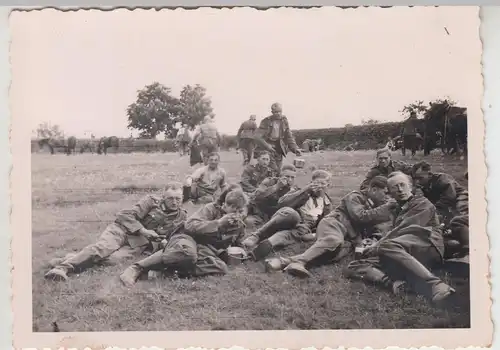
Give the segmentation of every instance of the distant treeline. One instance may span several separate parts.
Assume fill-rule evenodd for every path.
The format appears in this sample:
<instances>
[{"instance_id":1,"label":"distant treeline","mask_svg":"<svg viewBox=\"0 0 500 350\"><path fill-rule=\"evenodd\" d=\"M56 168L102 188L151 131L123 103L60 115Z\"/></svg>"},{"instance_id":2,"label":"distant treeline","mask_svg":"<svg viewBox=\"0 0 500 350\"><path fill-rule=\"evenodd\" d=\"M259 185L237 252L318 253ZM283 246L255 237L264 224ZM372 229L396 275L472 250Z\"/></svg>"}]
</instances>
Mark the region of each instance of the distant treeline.
<instances>
[{"instance_id":1,"label":"distant treeline","mask_svg":"<svg viewBox=\"0 0 500 350\"><path fill-rule=\"evenodd\" d=\"M385 145L389 137L394 137L399 134L401 127L401 122L390 122L386 123L342 127L334 128L293 130L297 142L299 146L307 139L322 139L326 148L341 150L346 146L358 141L357 149L375 149ZM144 152L148 153L153 152L176 152L176 146L175 141L171 139L162 140L123 138L120 142L118 153ZM223 135L221 147L224 150L234 149L237 144L235 135ZM37 140L31 140L31 152L40 152ZM81 151L79 145L90 140L79 139L77 143L77 152Z\"/></svg>"}]
</instances>

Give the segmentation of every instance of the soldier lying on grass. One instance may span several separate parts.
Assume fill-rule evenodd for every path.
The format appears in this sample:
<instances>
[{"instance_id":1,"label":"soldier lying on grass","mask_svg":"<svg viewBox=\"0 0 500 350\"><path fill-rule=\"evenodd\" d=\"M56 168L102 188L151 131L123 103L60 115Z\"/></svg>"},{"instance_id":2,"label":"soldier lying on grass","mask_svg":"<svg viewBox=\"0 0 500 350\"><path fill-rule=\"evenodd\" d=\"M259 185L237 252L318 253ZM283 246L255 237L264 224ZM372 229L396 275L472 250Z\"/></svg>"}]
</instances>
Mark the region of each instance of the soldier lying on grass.
<instances>
[{"instance_id":1,"label":"soldier lying on grass","mask_svg":"<svg viewBox=\"0 0 500 350\"><path fill-rule=\"evenodd\" d=\"M184 198L184 202L191 200L196 203L200 203L204 204L212 202L215 198L215 196L221 192L227 184L226 181L226 171L219 166L220 160L220 155L217 153L211 153L208 157L208 164L197 169L191 175L187 176L184 186L183 192Z\"/></svg>"},{"instance_id":2,"label":"soldier lying on grass","mask_svg":"<svg viewBox=\"0 0 500 350\"><path fill-rule=\"evenodd\" d=\"M274 215L278 209L278 202L281 197L293 189L298 189L294 185L296 174L296 168L292 165L284 164L281 169L281 175L278 177L269 177L263 180L254 192L250 195L250 202L248 208L248 216L244 219L248 229L259 227L269 220Z\"/></svg>"},{"instance_id":3,"label":"soldier lying on grass","mask_svg":"<svg viewBox=\"0 0 500 350\"><path fill-rule=\"evenodd\" d=\"M165 248L127 268L120 276L121 281L128 286L134 285L141 275L151 270L156 271L170 271L186 277L196 277L208 275L219 275L227 273L227 248L231 246L238 246L244 234L244 226L243 219L246 214L247 198L239 186L229 186L221 195L218 201L205 205L186 220L183 230L177 231L167 242Z\"/></svg>"},{"instance_id":4,"label":"soldier lying on grass","mask_svg":"<svg viewBox=\"0 0 500 350\"><path fill-rule=\"evenodd\" d=\"M350 253L354 245L358 244L362 238L369 237L376 233L376 225L391 220L391 212L396 206L396 201L386 201L387 187L387 181L385 177L377 176L370 180L369 188L365 191L354 191L346 195L336 209L324 217L319 223L316 230L316 240L311 247L301 254L287 258L272 258L265 261L266 271L274 271L284 269L285 272L301 277L309 277L310 273L306 268L313 263L328 263L338 261Z\"/></svg>"},{"instance_id":5,"label":"soldier lying on grass","mask_svg":"<svg viewBox=\"0 0 500 350\"><path fill-rule=\"evenodd\" d=\"M455 180L451 175L444 173L435 173L431 171L431 165L424 161L414 164L412 171L412 176L416 186L420 188L426 198L435 205L440 221L447 227L451 229L450 239L456 240L460 246L455 253L461 256L468 255L469 245L469 210L468 191Z\"/></svg>"},{"instance_id":6,"label":"soldier lying on grass","mask_svg":"<svg viewBox=\"0 0 500 350\"><path fill-rule=\"evenodd\" d=\"M412 181L407 175L400 172L395 172L388 177L388 186L390 194L398 202L397 215L395 219L393 229L376 243L365 250L363 258L350 263L346 270L346 277L354 279L358 279L390 288L397 295L408 288L427 297L434 303L439 303L445 300L454 293L453 289L430 271L431 267L442 263L444 250L444 241L435 206L423 196L417 196L412 194Z\"/></svg>"},{"instance_id":7,"label":"soldier lying on grass","mask_svg":"<svg viewBox=\"0 0 500 350\"><path fill-rule=\"evenodd\" d=\"M167 236L188 217L185 210L181 208L182 200L182 185L178 183L170 183L164 189L161 196L147 195L132 208L123 210L118 213L114 222L108 225L95 243L89 245L76 254L69 255L64 258L54 262L55 267L45 274L45 278L57 280L66 280L69 274L101 262L117 251L123 249L128 249L134 254L140 254L148 249L152 249L153 243L160 240L162 236Z\"/></svg>"},{"instance_id":8,"label":"soldier lying on grass","mask_svg":"<svg viewBox=\"0 0 500 350\"><path fill-rule=\"evenodd\" d=\"M331 174L323 170L315 170L312 175L312 182L302 189L293 189L279 199L278 204L280 208L271 218L271 219L260 228L245 239L243 243L246 249L252 250L252 255L256 261L264 258L275 249L288 246L296 242L305 241L313 241L315 238L314 232L319 221L332 210L332 203L330 197L326 194L326 190L331 178Z\"/></svg>"}]
</instances>

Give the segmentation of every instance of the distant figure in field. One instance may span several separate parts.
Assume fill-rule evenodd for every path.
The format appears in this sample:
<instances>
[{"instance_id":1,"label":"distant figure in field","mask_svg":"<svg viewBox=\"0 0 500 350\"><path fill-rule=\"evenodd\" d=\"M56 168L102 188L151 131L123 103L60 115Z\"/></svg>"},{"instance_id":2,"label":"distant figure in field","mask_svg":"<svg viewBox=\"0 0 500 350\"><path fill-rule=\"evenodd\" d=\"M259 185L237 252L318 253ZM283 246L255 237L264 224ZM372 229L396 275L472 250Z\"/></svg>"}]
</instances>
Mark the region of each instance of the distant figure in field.
<instances>
[{"instance_id":1,"label":"distant figure in field","mask_svg":"<svg viewBox=\"0 0 500 350\"><path fill-rule=\"evenodd\" d=\"M210 116L206 116L203 122L195 132L193 138L192 143L196 142L198 145L203 158L204 165L208 164L208 155L214 152L218 152L221 140L221 137L214 123L212 118Z\"/></svg>"},{"instance_id":2,"label":"distant figure in field","mask_svg":"<svg viewBox=\"0 0 500 350\"><path fill-rule=\"evenodd\" d=\"M184 186L183 194L184 198L184 202L191 200L194 202L203 203L209 203L213 201L216 194L221 192L227 185L226 178L227 180L226 172L223 168L219 167L220 159L220 155L214 152L208 155L208 164L197 169L191 175L187 177Z\"/></svg>"},{"instance_id":3,"label":"distant figure in field","mask_svg":"<svg viewBox=\"0 0 500 350\"><path fill-rule=\"evenodd\" d=\"M411 150L412 157L415 155L418 147L418 135L417 137L418 129L418 124L417 126L418 121L416 112L412 111L409 118L405 121L404 121L402 130L401 135L403 140L402 153L404 157L407 149Z\"/></svg>"},{"instance_id":4,"label":"distant figure in field","mask_svg":"<svg viewBox=\"0 0 500 350\"><path fill-rule=\"evenodd\" d=\"M53 268L45 274L45 278L55 280L67 280L69 274L82 269L96 264L111 256L115 252L125 248L134 254L139 254L147 250L161 236L168 236L180 224L187 218L187 212L181 208L182 202L182 185L178 183L170 183L164 189L163 193L159 196L147 195L131 208L120 211L117 215L115 221L107 226L95 243L89 245L76 254L69 254L64 258L52 262Z\"/></svg>"},{"instance_id":5,"label":"distant figure in field","mask_svg":"<svg viewBox=\"0 0 500 350\"><path fill-rule=\"evenodd\" d=\"M355 141L357 142L352 143L345 147L344 147L343 151L352 151L356 150L359 146L359 142Z\"/></svg>"},{"instance_id":6,"label":"distant figure in field","mask_svg":"<svg viewBox=\"0 0 500 350\"><path fill-rule=\"evenodd\" d=\"M191 137L189 129L187 125L183 125L181 128L178 132L177 137L177 141L179 148L179 152L182 157L185 153L189 154L189 145L191 141Z\"/></svg>"},{"instance_id":7,"label":"distant figure in field","mask_svg":"<svg viewBox=\"0 0 500 350\"><path fill-rule=\"evenodd\" d=\"M256 150L256 156L260 150L266 150L270 152L271 158L270 166L277 172L280 171L283 159L287 154L290 151L300 156L301 152L290 129L287 117L282 114L282 106L278 103L274 103L271 108L272 115L267 117L262 120L256 134L255 140L257 145Z\"/></svg>"},{"instance_id":8,"label":"distant figure in field","mask_svg":"<svg viewBox=\"0 0 500 350\"><path fill-rule=\"evenodd\" d=\"M252 160L255 146L254 139L254 134L257 129L256 116L251 114L250 118L242 123L237 133L238 149L240 149L242 153L243 157L243 164L246 165Z\"/></svg>"}]
</instances>

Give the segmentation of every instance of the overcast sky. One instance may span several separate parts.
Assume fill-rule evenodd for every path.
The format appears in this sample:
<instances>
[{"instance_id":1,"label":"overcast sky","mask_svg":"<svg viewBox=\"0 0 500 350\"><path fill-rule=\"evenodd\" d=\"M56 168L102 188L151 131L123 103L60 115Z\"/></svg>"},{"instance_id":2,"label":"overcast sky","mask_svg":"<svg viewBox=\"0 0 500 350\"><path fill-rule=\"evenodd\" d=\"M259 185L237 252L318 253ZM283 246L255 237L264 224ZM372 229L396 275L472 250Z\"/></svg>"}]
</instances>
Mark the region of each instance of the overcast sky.
<instances>
[{"instance_id":1,"label":"overcast sky","mask_svg":"<svg viewBox=\"0 0 500 350\"><path fill-rule=\"evenodd\" d=\"M468 82L476 81L480 62L480 48L478 11L475 7L403 8L365 8L344 10L332 8L306 10L290 9L276 9L261 11L252 9L135 11L121 10L110 12L91 11L63 12L48 10L11 14L11 56L13 84L11 90L14 117L26 120L33 128L45 121L60 125L67 135L83 136L85 131L91 131L97 136L113 135L128 136L126 107L135 100L137 90L156 80L172 89L177 96L185 84L202 84L212 99L217 125L221 132L234 134L242 121L252 114L257 114L259 120L268 115L272 102L281 102L293 129L343 126L347 123L359 124L362 119L372 118L385 121L402 120L397 110L416 99L426 100L448 96L465 106L478 97L476 85Z\"/></svg>"}]
</instances>

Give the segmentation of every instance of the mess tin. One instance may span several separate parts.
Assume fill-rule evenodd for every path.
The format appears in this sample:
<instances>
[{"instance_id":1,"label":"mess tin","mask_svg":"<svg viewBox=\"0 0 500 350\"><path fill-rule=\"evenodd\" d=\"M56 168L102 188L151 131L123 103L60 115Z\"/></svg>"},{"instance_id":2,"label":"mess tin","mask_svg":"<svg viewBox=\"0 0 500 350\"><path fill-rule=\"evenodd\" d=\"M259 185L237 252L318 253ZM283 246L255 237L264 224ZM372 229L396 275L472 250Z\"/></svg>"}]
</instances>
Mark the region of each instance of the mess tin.
<instances>
[{"instance_id":1,"label":"mess tin","mask_svg":"<svg viewBox=\"0 0 500 350\"><path fill-rule=\"evenodd\" d=\"M301 169L299 168L304 168L305 164L305 160L301 158L295 158L293 163L295 167Z\"/></svg>"},{"instance_id":2,"label":"mess tin","mask_svg":"<svg viewBox=\"0 0 500 350\"><path fill-rule=\"evenodd\" d=\"M244 249L239 247L230 247L227 249L228 259L228 265L237 265L248 259L248 255Z\"/></svg>"}]
</instances>

